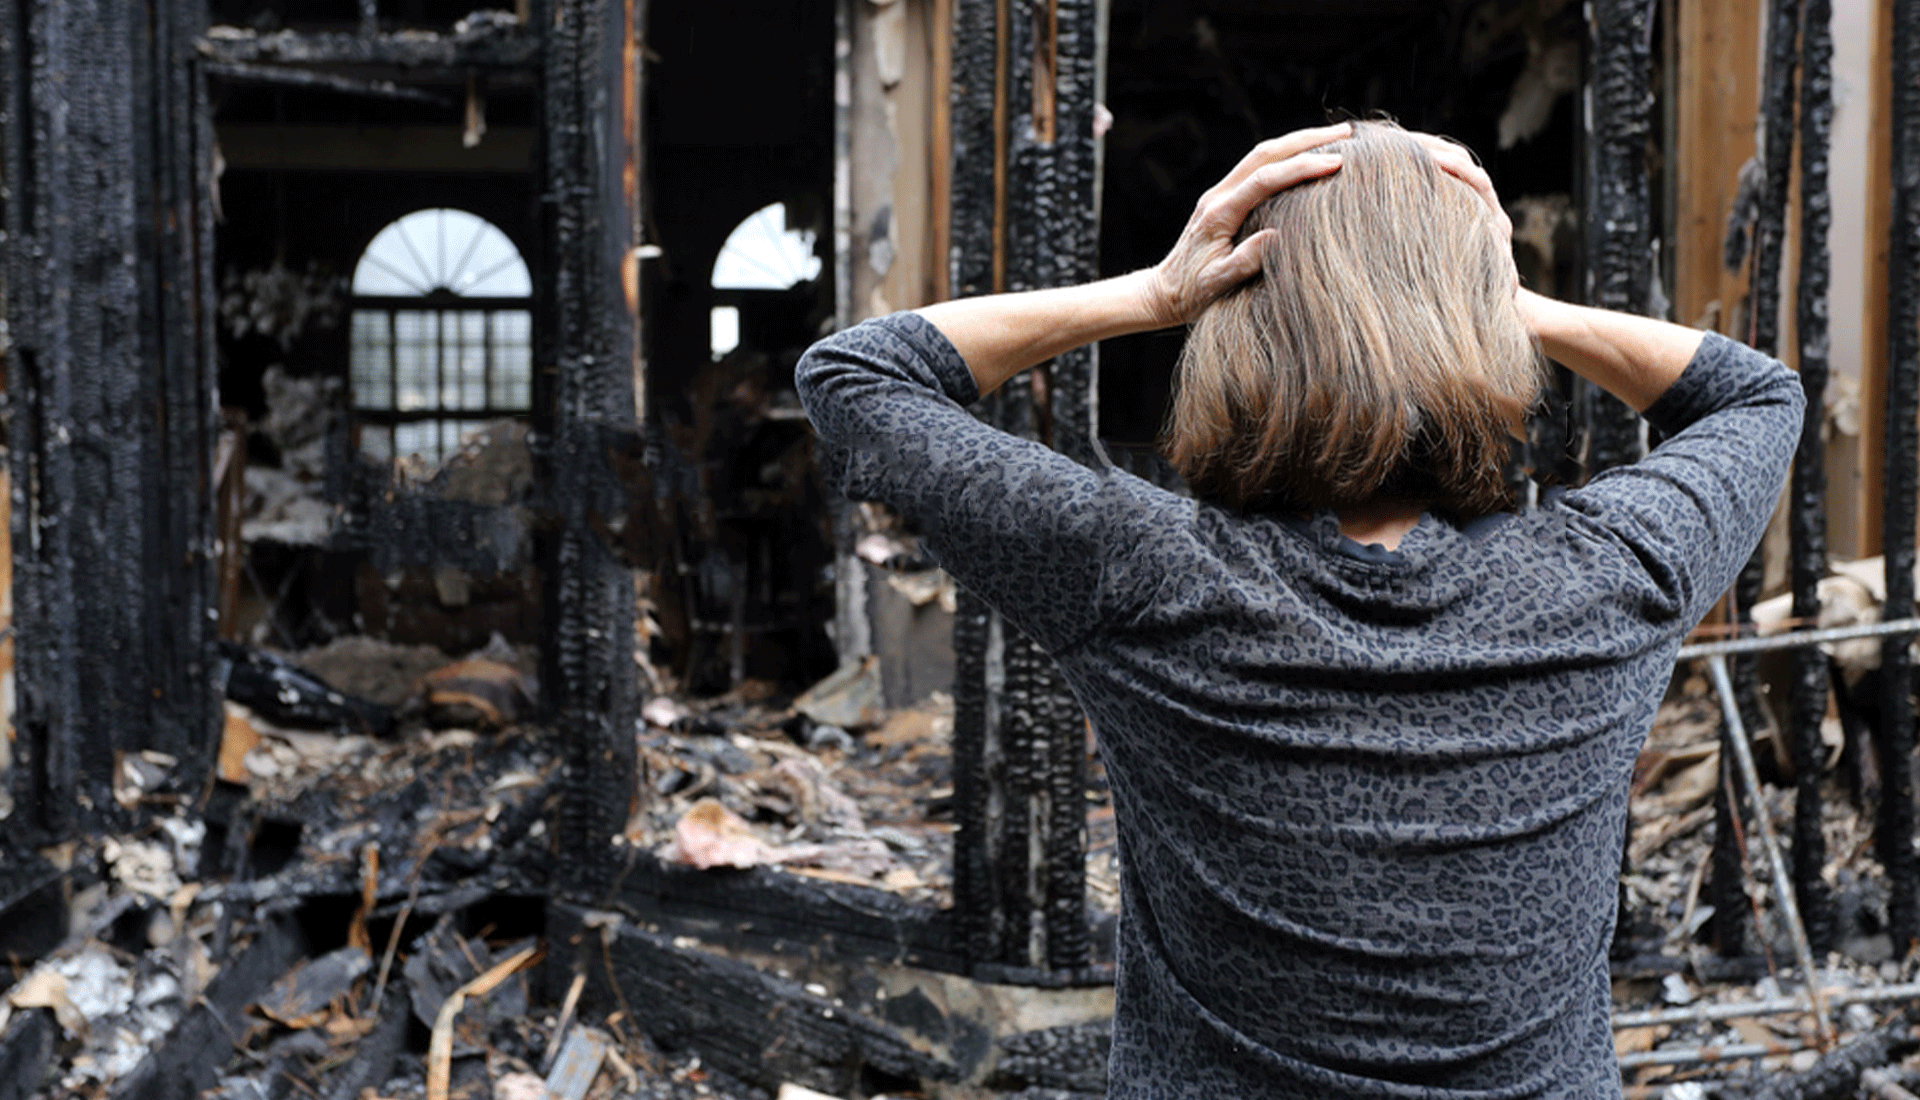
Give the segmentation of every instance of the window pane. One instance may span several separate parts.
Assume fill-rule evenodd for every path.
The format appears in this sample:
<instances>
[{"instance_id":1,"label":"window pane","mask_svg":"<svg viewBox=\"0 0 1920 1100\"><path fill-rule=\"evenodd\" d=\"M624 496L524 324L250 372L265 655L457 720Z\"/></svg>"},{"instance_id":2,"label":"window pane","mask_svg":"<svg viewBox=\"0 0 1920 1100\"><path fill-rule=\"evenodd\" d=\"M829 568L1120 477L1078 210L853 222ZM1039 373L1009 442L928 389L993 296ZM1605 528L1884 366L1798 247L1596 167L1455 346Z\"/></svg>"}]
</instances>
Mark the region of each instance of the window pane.
<instances>
[{"instance_id":1,"label":"window pane","mask_svg":"<svg viewBox=\"0 0 1920 1100\"><path fill-rule=\"evenodd\" d=\"M383 311L357 310L352 314L350 370L353 403L357 408L374 409L389 409L392 403L391 382L392 367L387 313Z\"/></svg>"},{"instance_id":2,"label":"window pane","mask_svg":"<svg viewBox=\"0 0 1920 1100\"><path fill-rule=\"evenodd\" d=\"M506 410L525 410L530 408L531 348L531 330L530 315L527 311L511 310L492 313L494 366L492 405L496 408Z\"/></svg>"},{"instance_id":3,"label":"window pane","mask_svg":"<svg viewBox=\"0 0 1920 1100\"><path fill-rule=\"evenodd\" d=\"M360 427L360 451L376 460L389 461L393 458L393 446L392 429L386 426L367 424Z\"/></svg>"},{"instance_id":4,"label":"window pane","mask_svg":"<svg viewBox=\"0 0 1920 1100\"><path fill-rule=\"evenodd\" d=\"M435 407L436 365L435 314L417 311L397 311L395 316L396 362L398 398L397 407L404 412Z\"/></svg>"},{"instance_id":5,"label":"window pane","mask_svg":"<svg viewBox=\"0 0 1920 1100\"><path fill-rule=\"evenodd\" d=\"M438 422L426 421L394 425L394 435L393 458L418 455L430 462L435 460L437 453L437 434Z\"/></svg>"}]
</instances>

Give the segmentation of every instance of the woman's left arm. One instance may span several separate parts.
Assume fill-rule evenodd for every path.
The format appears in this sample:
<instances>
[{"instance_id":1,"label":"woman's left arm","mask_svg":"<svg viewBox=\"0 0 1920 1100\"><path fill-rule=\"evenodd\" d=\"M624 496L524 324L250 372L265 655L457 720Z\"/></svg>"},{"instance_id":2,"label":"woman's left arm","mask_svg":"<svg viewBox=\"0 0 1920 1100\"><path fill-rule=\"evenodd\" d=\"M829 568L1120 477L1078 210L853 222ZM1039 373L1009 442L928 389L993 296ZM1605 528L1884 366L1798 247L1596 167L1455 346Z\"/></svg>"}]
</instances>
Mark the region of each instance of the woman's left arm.
<instances>
[{"instance_id":1,"label":"woman's left arm","mask_svg":"<svg viewBox=\"0 0 1920 1100\"><path fill-rule=\"evenodd\" d=\"M1297 131L1256 146L1224 180L1201 196L1179 241L1160 264L1131 274L1084 285L962 299L935 304L916 311L945 335L967 364L981 394L989 393L1019 372L1078 347L1104 339L1191 322L1213 300L1260 271L1260 251L1273 231L1263 231L1237 243L1234 239L1248 214L1262 201L1287 187L1338 171L1339 155L1311 153L1315 147L1349 136L1351 126L1343 124Z\"/></svg>"}]
</instances>

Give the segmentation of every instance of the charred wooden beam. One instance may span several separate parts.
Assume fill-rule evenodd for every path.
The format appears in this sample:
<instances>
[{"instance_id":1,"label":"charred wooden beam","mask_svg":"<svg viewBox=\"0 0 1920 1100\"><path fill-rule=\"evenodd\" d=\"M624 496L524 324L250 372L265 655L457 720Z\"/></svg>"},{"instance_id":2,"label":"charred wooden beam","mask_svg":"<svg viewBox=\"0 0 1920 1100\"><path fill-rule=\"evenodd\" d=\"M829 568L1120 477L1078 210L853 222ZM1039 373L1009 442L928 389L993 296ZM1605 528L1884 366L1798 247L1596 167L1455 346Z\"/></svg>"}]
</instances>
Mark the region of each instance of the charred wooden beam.
<instances>
[{"instance_id":1,"label":"charred wooden beam","mask_svg":"<svg viewBox=\"0 0 1920 1100\"><path fill-rule=\"evenodd\" d=\"M1828 230L1831 220L1828 157L1833 122L1831 0L1808 0L1803 19L1800 131L1801 208L1797 299L1798 369L1808 402L1790 484L1789 523L1793 615L1799 621L1816 621L1820 610L1819 583L1826 571L1824 439L1824 392L1828 376ZM1835 946L1833 899L1822 874L1827 856L1821 824L1821 782L1826 750L1820 733L1827 706L1829 671L1827 656L1814 647L1795 650L1789 704L1789 739L1796 776L1796 800L1792 836L1796 901L1814 953L1821 957Z\"/></svg>"},{"instance_id":2,"label":"charred wooden beam","mask_svg":"<svg viewBox=\"0 0 1920 1100\"><path fill-rule=\"evenodd\" d=\"M1779 285L1794 140L1796 46L1800 7L1799 0L1772 0L1769 9L1761 117L1760 159L1763 184L1752 240L1748 343L1769 355L1778 355ZM1743 722L1752 730L1761 729L1766 718L1760 702L1756 660L1743 654L1729 664ZM1735 624L1751 624L1750 610L1760 597L1764 580L1764 544L1757 546L1733 585L1731 615ZM1744 910L1744 889L1717 874L1710 890L1717 916L1728 906ZM1716 845L1730 844L1730 838L1716 836ZM1729 797L1724 783L1717 797ZM1736 949L1738 944L1722 944L1722 950Z\"/></svg>"},{"instance_id":3,"label":"charred wooden beam","mask_svg":"<svg viewBox=\"0 0 1920 1100\"><path fill-rule=\"evenodd\" d=\"M609 902L629 916L670 933L724 935L730 944L767 950L894 963L955 974L967 972L966 955L956 940L952 911L908 900L879 889L816 880L771 869L718 873L668 865L644 850L632 849Z\"/></svg>"},{"instance_id":4,"label":"charred wooden beam","mask_svg":"<svg viewBox=\"0 0 1920 1100\"><path fill-rule=\"evenodd\" d=\"M1891 132L1887 137L1891 154L1892 213L1889 238L1888 379L1885 409L1883 536L1887 590L1882 616L1890 620L1911 615L1914 607L1915 507L1920 491L1920 354L1920 139L1920 0L1896 0L1893 7ZM1890 877L1889 929L1897 955L1910 954L1920 929L1920 859L1915 858L1912 759L1915 746L1911 646L1905 639L1887 639L1882 652L1882 695L1877 744L1882 775L1878 851Z\"/></svg>"},{"instance_id":5,"label":"charred wooden beam","mask_svg":"<svg viewBox=\"0 0 1920 1100\"><path fill-rule=\"evenodd\" d=\"M459 102L449 95L438 94L384 80L366 79L296 68L245 62L211 61L202 66L207 75L235 83L251 83L327 91L356 96L414 102L452 108Z\"/></svg>"},{"instance_id":6,"label":"charred wooden beam","mask_svg":"<svg viewBox=\"0 0 1920 1100\"><path fill-rule=\"evenodd\" d=\"M835 1095L855 1095L864 1069L928 1083L957 1081L986 1053L987 1039L962 1026L957 1037L950 1034L941 1009L923 994L886 1003L878 1014L743 961L727 958L612 917L557 903L549 911L549 986L563 988L573 973L584 974L587 1003L603 1011L620 1010L656 1043L668 1050L692 1050L712 1069L770 1092L790 1082Z\"/></svg>"},{"instance_id":7,"label":"charred wooden beam","mask_svg":"<svg viewBox=\"0 0 1920 1100\"><path fill-rule=\"evenodd\" d=\"M542 38L523 29L492 28L477 34L409 34L401 35L279 32L263 35L224 26L198 43L199 54L212 63L375 68L392 68L407 71L410 75L464 80L466 72L476 69L533 69L541 66Z\"/></svg>"},{"instance_id":8,"label":"charred wooden beam","mask_svg":"<svg viewBox=\"0 0 1920 1100\"><path fill-rule=\"evenodd\" d=\"M213 605L211 470L215 440L210 195L211 147L205 94L192 49L205 24L205 3L0 0L0 117L7 188L12 472L18 682L16 796L27 830L57 836L112 816L111 775L117 753L150 748L177 757L176 790L198 790L219 716L210 674Z\"/></svg>"},{"instance_id":9,"label":"charred wooden beam","mask_svg":"<svg viewBox=\"0 0 1920 1100\"><path fill-rule=\"evenodd\" d=\"M554 365L536 379L536 490L553 513L538 547L543 586L542 697L566 745L570 781L561 821L563 888L585 895L606 889L614 869L610 839L621 834L637 799L635 736L639 688L633 659L635 590L632 572L620 563L605 533L620 528L629 502L614 463L637 429L638 311L627 267L639 244L639 125L634 98L622 90L637 86L642 0L544 0L531 17L547 31L540 102L544 126L542 291L536 301L542 362Z\"/></svg>"},{"instance_id":10,"label":"charred wooden beam","mask_svg":"<svg viewBox=\"0 0 1920 1100\"><path fill-rule=\"evenodd\" d=\"M955 793L959 825L955 861L955 898L974 965L1034 976L1086 968L1091 958L1084 898L1085 724L1049 656L971 596L964 598L955 627L956 672ZM962 295L1070 284L1096 276L1096 156L1092 127L1100 5L1090 0L960 0L954 6L954 85L952 105L952 283ZM1045 442L1084 462L1095 459L1096 351L1090 348L1064 355L1015 379L979 406L982 418L1003 430Z\"/></svg>"},{"instance_id":11,"label":"charred wooden beam","mask_svg":"<svg viewBox=\"0 0 1920 1100\"><path fill-rule=\"evenodd\" d=\"M204 993L134 1070L117 1079L108 1095L115 1100L193 1100L216 1084L221 1071L247 1032L246 1007L257 1001L274 981L307 955L307 941L296 918L284 916L251 924L249 942L225 962Z\"/></svg>"},{"instance_id":12,"label":"charred wooden beam","mask_svg":"<svg viewBox=\"0 0 1920 1100\"><path fill-rule=\"evenodd\" d=\"M1636 313L1646 312L1651 281L1650 228L1646 151L1652 124L1651 6L1643 0L1596 0L1588 6L1592 74L1586 86L1591 129L1587 138L1585 238L1588 299L1593 305ZM1587 466L1595 472L1636 461L1642 449L1639 416L1622 402L1589 383L1582 383L1575 392L1587 434Z\"/></svg>"},{"instance_id":13,"label":"charred wooden beam","mask_svg":"<svg viewBox=\"0 0 1920 1100\"><path fill-rule=\"evenodd\" d=\"M26 1010L15 1013L7 1027L0 1029L0 1100L29 1100L46 1095L52 1083L45 1080L54 1065L55 1048L60 1036L60 1029L50 1010Z\"/></svg>"}]
</instances>

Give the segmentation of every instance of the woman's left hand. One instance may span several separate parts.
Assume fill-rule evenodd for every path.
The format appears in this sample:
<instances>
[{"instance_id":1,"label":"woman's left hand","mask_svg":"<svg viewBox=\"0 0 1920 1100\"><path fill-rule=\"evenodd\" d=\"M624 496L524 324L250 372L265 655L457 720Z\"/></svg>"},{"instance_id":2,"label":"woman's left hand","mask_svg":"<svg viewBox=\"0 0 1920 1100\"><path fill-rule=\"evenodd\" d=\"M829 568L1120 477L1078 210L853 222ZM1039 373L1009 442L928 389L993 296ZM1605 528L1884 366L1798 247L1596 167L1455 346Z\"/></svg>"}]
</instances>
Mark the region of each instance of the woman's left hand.
<instances>
[{"instance_id":1,"label":"woman's left hand","mask_svg":"<svg viewBox=\"0 0 1920 1100\"><path fill-rule=\"evenodd\" d=\"M1261 267L1260 250L1273 233L1264 230L1235 245L1234 238L1248 215L1263 201L1288 187L1338 171L1342 159L1337 154L1313 153L1314 148L1350 136L1351 128L1346 122L1330 126L1299 130L1257 145L1222 181L1201 196L1180 238L1168 255L1150 271L1148 308L1163 327L1192 322L1209 303L1255 274Z\"/></svg>"}]
</instances>

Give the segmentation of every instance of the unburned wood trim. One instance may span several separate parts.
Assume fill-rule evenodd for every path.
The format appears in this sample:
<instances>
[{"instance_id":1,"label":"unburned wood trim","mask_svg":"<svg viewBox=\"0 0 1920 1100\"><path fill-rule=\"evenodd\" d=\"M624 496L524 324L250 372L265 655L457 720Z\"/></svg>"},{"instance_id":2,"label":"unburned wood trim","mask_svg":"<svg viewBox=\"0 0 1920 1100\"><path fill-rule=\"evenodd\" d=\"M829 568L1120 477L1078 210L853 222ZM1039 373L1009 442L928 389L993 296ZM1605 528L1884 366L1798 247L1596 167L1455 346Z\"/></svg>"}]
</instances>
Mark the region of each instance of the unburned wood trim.
<instances>
[{"instance_id":1,"label":"unburned wood trim","mask_svg":"<svg viewBox=\"0 0 1920 1100\"><path fill-rule=\"evenodd\" d=\"M944 301L952 298L952 96L953 0L933 0L932 59L931 193L934 266L933 281L934 301Z\"/></svg>"},{"instance_id":2,"label":"unburned wood trim","mask_svg":"<svg viewBox=\"0 0 1920 1100\"><path fill-rule=\"evenodd\" d=\"M1754 153L1754 123L1759 97L1759 36L1763 12L1760 0L1678 0L1676 170L1673 268L1675 318L1690 326L1711 319L1713 329L1729 331L1733 306L1745 295L1745 272L1727 272L1722 261L1724 235L1741 168Z\"/></svg>"},{"instance_id":3,"label":"unburned wood trim","mask_svg":"<svg viewBox=\"0 0 1920 1100\"><path fill-rule=\"evenodd\" d=\"M1882 553L1882 498L1884 494L1885 395L1888 376L1888 265L1892 214L1891 175L1892 30L1893 0L1879 0L1875 9L1869 100L1865 269L1863 282L1860 399L1860 501L1857 545L1860 556L1869 557Z\"/></svg>"}]
</instances>

